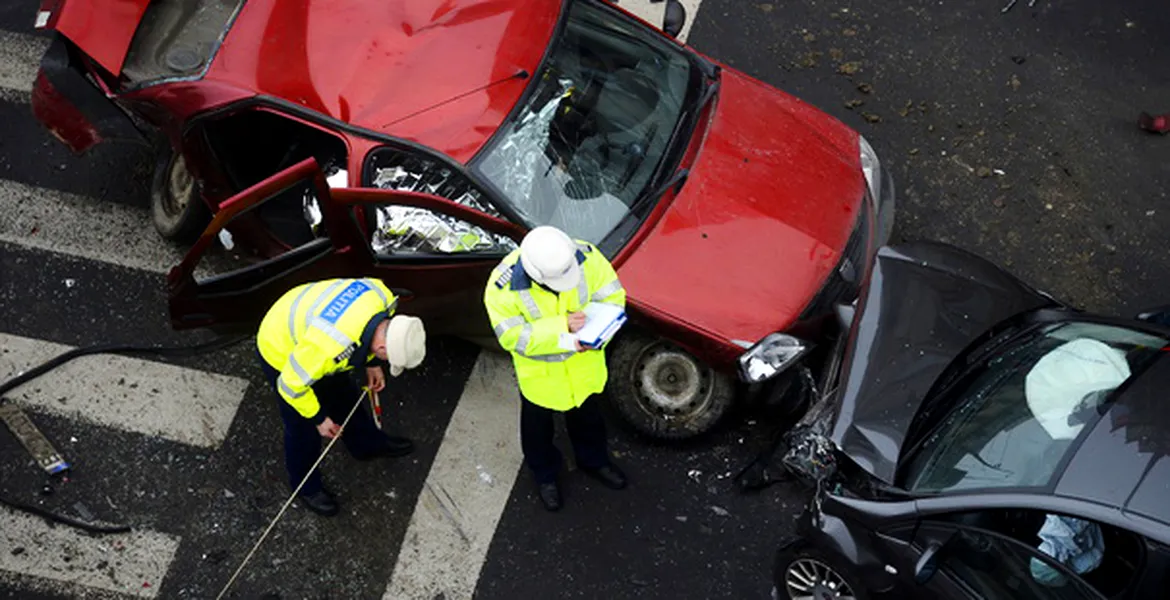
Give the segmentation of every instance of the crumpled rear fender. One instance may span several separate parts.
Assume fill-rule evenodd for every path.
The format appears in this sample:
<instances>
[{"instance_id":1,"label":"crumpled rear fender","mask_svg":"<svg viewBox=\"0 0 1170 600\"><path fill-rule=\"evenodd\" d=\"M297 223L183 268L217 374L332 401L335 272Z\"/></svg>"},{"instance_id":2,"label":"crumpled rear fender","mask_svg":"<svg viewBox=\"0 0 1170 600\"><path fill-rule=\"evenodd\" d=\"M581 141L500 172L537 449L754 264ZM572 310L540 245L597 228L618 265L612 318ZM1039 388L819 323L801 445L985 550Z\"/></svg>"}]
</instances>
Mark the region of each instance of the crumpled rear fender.
<instances>
[{"instance_id":1,"label":"crumpled rear fender","mask_svg":"<svg viewBox=\"0 0 1170 600\"><path fill-rule=\"evenodd\" d=\"M146 144L148 140L129 117L100 89L87 78L85 66L79 53L66 38L57 34L40 62L41 66L33 86L31 100L33 114L53 135L77 153L84 153L99 142L115 140Z\"/></svg>"}]
</instances>

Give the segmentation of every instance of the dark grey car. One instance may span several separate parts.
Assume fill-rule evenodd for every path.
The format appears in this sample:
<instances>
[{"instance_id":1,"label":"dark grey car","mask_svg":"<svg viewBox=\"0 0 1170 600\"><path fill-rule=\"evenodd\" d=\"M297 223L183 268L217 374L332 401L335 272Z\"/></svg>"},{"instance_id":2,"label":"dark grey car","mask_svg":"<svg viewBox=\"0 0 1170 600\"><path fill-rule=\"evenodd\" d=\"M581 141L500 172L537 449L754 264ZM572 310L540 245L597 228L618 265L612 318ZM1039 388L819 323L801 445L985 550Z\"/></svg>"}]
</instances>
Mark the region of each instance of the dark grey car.
<instances>
[{"instance_id":1,"label":"dark grey car","mask_svg":"<svg viewBox=\"0 0 1170 600\"><path fill-rule=\"evenodd\" d=\"M780 598L1170 598L1170 459L1170 359L1166 359L1170 329L1157 311L1132 320L1079 312L1030 287L986 260L941 243L914 243L880 250L870 283L854 307L842 307L839 316L846 332L819 381L811 408L790 434L785 464L814 486L815 495L800 519L799 538L784 544L776 556L774 595Z\"/></svg>"}]
</instances>

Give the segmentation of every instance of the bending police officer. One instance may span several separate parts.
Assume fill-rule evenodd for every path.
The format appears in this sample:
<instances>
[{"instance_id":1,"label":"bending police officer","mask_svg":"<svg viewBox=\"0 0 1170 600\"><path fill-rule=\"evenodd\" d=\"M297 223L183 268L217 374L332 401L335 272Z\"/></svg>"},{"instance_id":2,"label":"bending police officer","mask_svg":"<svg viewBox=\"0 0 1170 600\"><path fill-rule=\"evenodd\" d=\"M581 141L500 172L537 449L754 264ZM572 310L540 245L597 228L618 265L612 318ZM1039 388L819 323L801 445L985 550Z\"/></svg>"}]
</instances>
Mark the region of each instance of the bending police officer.
<instances>
[{"instance_id":1,"label":"bending police officer","mask_svg":"<svg viewBox=\"0 0 1170 600\"><path fill-rule=\"evenodd\" d=\"M331 279L300 285L286 292L268 311L259 328L257 342L261 366L269 386L277 392L284 431L285 460L291 489L296 489L320 454L322 438L333 438L361 393L351 376L356 369L365 369L365 379L371 395L385 388L383 368L387 363L393 377L420 364L425 357L425 330L419 318L394 314L398 300L385 284L375 279ZM359 460L407 455L414 449L410 439L385 435L375 424L363 406L356 411L341 438L352 457ZM335 515L340 510L333 494L325 488L319 470L307 480L297 499L310 510L325 516Z\"/></svg>"}]
</instances>

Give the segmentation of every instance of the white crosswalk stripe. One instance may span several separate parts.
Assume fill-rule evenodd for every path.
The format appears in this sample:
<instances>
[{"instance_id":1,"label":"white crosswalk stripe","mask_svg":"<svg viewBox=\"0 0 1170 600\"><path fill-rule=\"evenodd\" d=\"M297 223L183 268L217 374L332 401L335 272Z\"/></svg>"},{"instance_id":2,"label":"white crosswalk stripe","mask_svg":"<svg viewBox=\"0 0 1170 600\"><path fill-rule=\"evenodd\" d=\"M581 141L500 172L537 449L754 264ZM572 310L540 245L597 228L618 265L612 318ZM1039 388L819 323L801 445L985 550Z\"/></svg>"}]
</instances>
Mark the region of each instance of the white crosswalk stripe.
<instances>
[{"instance_id":1,"label":"white crosswalk stripe","mask_svg":"<svg viewBox=\"0 0 1170 600\"><path fill-rule=\"evenodd\" d=\"M474 594L481 569L498 522L510 495L522 460L516 430L519 397L509 358L503 354L481 353L466 384L415 508L384 600L407 598L446 598L450 600L470 600Z\"/></svg>"},{"instance_id":2,"label":"white crosswalk stripe","mask_svg":"<svg viewBox=\"0 0 1170 600\"><path fill-rule=\"evenodd\" d=\"M147 210L31 186L11 181L0 180L0 241L164 274L183 257L181 249L165 242L155 233Z\"/></svg>"},{"instance_id":3,"label":"white crosswalk stripe","mask_svg":"<svg viewBox=\"0 0 1170 600\"><path fill-rule=\"evenodd\" d=\"M122 594L133 597L154 598L180 543L179 538L151 530L138 530L123 534L92 536L69 527L51 527L43 519L0 507L0 580L10 577L31 578L54 582L49 588L68 593L73 597L88 597L95 589Z\"/></svg>"},{"instance_id":4,"label":"white crosswalk stripe","mask_svg":"<svg viewBox=\"0 0 1170 600\"><path fill-rule=\"evenodd\" d=\"M223 442L248 385L243 379L184 368L169 364L114 355L92 355L78 358L8 393L9 398L27 406L85 421L201 447L216 448ZM29 368L71 349L57 344L0 333L0 380L7 380Z\"/></svg>"},{"instance_id":5,"label":"white crosswalk stripe","mask_svg":"<svg viewBox=\"0 0 1170 600\"><path fill-rule=\"evenodd\" d=\"M49 42L48 38L0 31L0 88L26 93L31 91L39 66L41 58L48 46Z\"/></svg>"}]
</instances>

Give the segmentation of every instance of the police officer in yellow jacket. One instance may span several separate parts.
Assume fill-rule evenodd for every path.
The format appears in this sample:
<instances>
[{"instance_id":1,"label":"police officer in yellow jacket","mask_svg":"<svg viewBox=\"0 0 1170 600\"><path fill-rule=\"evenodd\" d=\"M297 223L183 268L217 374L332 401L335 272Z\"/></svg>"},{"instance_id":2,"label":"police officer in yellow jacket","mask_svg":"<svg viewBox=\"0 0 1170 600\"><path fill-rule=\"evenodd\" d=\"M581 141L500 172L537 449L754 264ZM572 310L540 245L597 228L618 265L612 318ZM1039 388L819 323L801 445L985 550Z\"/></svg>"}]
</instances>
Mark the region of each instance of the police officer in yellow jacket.
<instances>
[{"instance_id":1,"label":"police officer in yellow jacket","mask_svg":"<svg viewBox=\"0 0 1170 600\"><path fill-rule=\"evenodd\" d=\"M382 368L388 363L392 376L419 365L425 357L425 330L419 318L395 314L397 298L384 283L375 279L333 279L300 285L287 292L272 306L261 323L257 337L261 365L269 385L280 397L279 407L284 427L285 457L290 487L295 490L319 456L322 437L333 438L362 393L351 376L357 368L363 368L371 395L383 389L385 382ZM380 430L364 407L359 407L341 437L351 455L360 460L409 454L414 445L405 438L388 436ZM325 487L317 470L302 488L298 500L308 508L324 516L333 516L340 510L333 495Z\"/></svg>"},{"instance_id":2,"label":"police officer in yellow jacket","mask_svg":"<svg viewBox=\"0 0 1170 600\"><path fill-rule=\"evenodd\" d=\"M521 393L521 443L524 457L537 483L539 496L547 510L559 510L562 502L557 477L563 458L553 443L555 414L563 413L578 467L612 489L623 489L627 483L626 475L610 460L603 417L594 395L605 389L608 373L603 349L582 346L575 333L586 323L582 309L588 302L605 302L625 307L625 292L611 264L592 244L574 240L555 227L542 226L533 229L525 237L519 249L508 255L494 270L484 291L484 302L500 346L511 353Z\"/></svg>"}]
</instances>

